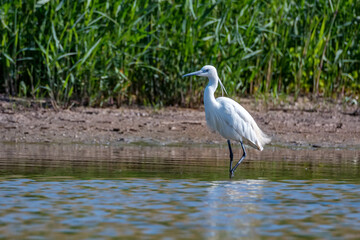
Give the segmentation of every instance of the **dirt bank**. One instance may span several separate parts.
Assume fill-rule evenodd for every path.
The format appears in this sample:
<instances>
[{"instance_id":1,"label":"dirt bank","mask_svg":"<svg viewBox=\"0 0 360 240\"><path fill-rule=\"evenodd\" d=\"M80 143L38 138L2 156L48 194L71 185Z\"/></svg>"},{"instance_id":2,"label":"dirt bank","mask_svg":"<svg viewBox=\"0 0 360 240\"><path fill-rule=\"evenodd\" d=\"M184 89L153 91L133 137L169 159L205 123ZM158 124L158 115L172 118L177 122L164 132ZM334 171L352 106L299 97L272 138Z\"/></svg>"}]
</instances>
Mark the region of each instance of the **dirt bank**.
<instances>
[{"instance_id":1,"label":"dirt bank","mask_svg":"<svg viewBox=\"0 0 360 240\"><path fill-rule=\"evenodd\" d=\"M57 112L49 108L42 108L26 107L21 102L2 98L0 102L0 133L1 141L12 142L44 142L67 143L71 142L84 143L114 144L125 142L145 142L163 144L188 144L197 143L201 144L226 143L222 137L212 133L206 128L205 116L203 108L195 109L187 109L175 107L169 107L158 110L150 108L87 108L79 107L68 110L61 110ZM360 147L360 117L356 114L350 115L357 109L353 107L345 107L338 104L330 103L314 104L305 99L299 102L265 107L251 99L240 99L240 103L251 113L261 128L274 139L272 145L308 146L317 147Z\"/></svg>"}]
</instances>

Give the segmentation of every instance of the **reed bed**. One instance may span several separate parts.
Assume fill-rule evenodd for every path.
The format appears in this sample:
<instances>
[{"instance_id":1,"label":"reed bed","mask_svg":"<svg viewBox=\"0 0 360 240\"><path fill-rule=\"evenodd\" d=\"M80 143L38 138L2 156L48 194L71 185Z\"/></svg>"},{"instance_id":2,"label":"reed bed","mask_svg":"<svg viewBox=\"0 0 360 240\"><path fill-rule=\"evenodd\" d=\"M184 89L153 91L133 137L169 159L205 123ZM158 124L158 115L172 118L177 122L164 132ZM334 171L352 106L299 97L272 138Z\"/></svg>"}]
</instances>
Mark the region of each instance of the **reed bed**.
<instances>
[{"instance_id":1,"label":"reed bed","mask_svg":"<svg viewBox=\"0 0 360 240\"><path fill-rule=\"evenodd\" d=\"M50 97L55 104L66 106L72 103L94 106L113 104L176 105L191 106L201 102L205 80L191 78L181 79L182 74L200 69L204 64L212 64L218 68L219 74L230 96L269 96L274 99L290 95L296 97L300 95L320 96L358 100L360 89L360 0L300 0L234 1L230 0L210 1L201 0L171 1L139 0L0 0L0 86L0 91L6 94L36 98Z\"/></svg>"}]
</instances>

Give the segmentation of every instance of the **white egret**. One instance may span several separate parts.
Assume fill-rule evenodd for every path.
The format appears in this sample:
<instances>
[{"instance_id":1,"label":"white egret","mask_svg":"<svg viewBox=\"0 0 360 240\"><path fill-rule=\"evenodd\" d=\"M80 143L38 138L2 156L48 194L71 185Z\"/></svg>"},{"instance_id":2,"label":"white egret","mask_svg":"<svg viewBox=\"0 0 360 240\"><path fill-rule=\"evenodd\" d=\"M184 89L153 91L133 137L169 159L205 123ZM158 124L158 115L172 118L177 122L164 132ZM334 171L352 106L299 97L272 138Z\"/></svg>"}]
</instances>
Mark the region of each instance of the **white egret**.
<instances>
[{"instance_id":1,"label":"white egret","mask_svg":"<svg viewBox=\"0 0 360 240\"><path fill-rule=\"evenodd\" d=\"M196 76L208 77L209 82L204 92L204 101L206 120L208 127L213 131L217 132L227 140L230 153L230 169L229 167L230 176L233 176L234 172L238 166L246 156L246 152L244 146L244 144L248 145L258 150L262 151L265 144L269 143L271 139L265 134L260 129L253 118L242 106L232 99L225 97L219 97L215 99L214 94L217 88L219 82L221 86L222 90L226 91L218 76L216 68L210 65L206 65L199 71L187 74L182 77L197 75ZM234 167L232 167L233 155L230 140L239 141L243 151L243 155Z\"/></svg>"}]
</instances>

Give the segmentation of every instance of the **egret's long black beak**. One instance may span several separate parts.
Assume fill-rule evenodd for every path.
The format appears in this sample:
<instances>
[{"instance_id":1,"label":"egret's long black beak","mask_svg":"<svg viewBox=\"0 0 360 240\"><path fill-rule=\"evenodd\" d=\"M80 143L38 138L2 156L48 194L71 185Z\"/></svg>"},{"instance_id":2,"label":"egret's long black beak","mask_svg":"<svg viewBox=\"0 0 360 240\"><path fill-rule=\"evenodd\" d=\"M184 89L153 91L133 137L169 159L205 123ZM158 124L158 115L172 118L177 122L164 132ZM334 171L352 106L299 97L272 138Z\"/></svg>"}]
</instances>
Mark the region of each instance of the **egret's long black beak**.
<instances>
[{"instance_id":1,"label":"egret's long black beak","mask_svg":"<svg viewBox=\"0 0 360 240\"><path fill-rule=\"evenodd\" d=\"M186 74L181 77L184 77L196 75L198 75L202 73L201 69L200 71L198 71L191 73Z\"/></svg>"}]
</instances>

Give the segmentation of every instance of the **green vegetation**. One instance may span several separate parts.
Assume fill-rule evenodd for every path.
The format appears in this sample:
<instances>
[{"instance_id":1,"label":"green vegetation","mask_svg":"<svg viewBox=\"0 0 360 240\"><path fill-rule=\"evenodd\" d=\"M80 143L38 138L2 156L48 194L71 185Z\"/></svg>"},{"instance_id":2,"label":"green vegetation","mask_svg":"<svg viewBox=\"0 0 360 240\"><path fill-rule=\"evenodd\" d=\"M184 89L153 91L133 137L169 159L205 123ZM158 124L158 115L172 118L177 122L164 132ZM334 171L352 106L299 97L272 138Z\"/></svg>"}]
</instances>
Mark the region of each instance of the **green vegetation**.
<instances>
[{"instance_id":1,"label":"green vegetation","mask_svg":"<svg viewBox=\"0 0 360 240\"><path fill-rule=\"evenodd\" d=\"M226 0L221 1L189 0L183 2L146 0L0 0L0 92L12 95L28 96L33 98L50 97L54 103L66 106L75 101L85 105L97 106L109 103L126 104L136 103L157 105L180 104L188 106L201 101L205 81L181 78L182 74L197 70L207 63L217 67L221 78L230 95L243 96L247 94L269 95L276 99L282 95L319 95L332 98L343 97L356 99L360 92L360 0L299 0L236 1Z\"/></svg>"}]
</instances>

